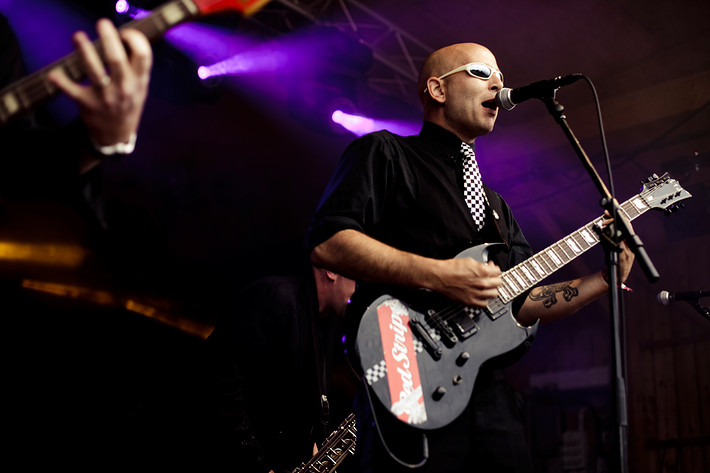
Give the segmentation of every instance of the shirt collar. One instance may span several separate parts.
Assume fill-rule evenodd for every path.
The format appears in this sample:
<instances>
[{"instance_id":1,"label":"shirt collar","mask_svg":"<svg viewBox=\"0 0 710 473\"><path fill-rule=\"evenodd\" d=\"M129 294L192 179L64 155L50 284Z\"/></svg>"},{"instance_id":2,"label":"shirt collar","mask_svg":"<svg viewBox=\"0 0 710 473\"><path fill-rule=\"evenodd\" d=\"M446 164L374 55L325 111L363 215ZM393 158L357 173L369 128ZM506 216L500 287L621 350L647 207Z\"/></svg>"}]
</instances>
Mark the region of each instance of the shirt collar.
<instances>
[{"instance_id":1,"label":"shirt collar","mask_svg":"<svg viewBox=\"0 0 710 473\"><path fill-rule=\"evenodd\" d=\"M437 124L428 121L424 121L419 136L428 140L435 141L438 145L443 146L448 153L455 155L460 152L462 140L453 133ZM475 151L474 143L470 143L471 148Z\"/></svg>"}]
</instances>

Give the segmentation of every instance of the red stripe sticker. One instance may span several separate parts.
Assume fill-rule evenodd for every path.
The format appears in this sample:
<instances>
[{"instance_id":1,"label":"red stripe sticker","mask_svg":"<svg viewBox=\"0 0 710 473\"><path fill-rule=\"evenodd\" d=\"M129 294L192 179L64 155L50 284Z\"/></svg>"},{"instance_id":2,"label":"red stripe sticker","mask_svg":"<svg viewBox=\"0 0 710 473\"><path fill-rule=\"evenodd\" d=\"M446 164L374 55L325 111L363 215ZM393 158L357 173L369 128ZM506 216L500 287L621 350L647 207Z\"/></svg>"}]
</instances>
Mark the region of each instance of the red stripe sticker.
<instances>
[{"instance_id":1,"label":"red stripe sticker","mask_svg":"<svg viewBox=\"0 0 710 473\"><path fill-rule=\"evenodd\" d=\"M407 309L399 300L391 299L384 302L378 306L377 313L391 399L390 411L401 420L410 424L419 424L427 421L427 417L416 354L413 344L413 338L409 326L409 314Z\"/></svg>"}]
</instances>

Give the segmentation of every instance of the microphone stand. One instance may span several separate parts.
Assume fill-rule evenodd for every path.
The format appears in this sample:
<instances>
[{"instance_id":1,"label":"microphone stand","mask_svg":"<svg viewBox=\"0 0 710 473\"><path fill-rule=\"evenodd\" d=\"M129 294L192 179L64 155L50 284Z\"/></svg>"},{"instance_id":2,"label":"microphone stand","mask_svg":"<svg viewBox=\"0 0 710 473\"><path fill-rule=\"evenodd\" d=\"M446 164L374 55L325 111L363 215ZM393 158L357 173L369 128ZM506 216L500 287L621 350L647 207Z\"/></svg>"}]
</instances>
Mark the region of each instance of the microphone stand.
<instances>
[{"instance_id":1,"label":"microphone stand","mask_svg":"<svg viewBox=\"0 0 710 473\"><path fill-rule=\"evenodd\" d=\"M710 321L710 307L701 306L699 300L700 299L690 302L690 303L697 312L707 320Z\"/></svg>"},{"instance_id":2,"label":"microphone stand","mask_svg":"<svg viewBox=\"0 0 710 473\"><path fill-rule=\"evenodd\" d=\"M621 473L626 473L628 469L627 440L627 408L625 374L625 357L622 350L623 328L620 282L618 276L619 254L622 251L618 243L623 239L635 255L649 281L656 282L660 277L644 248L641 239L633 232L628 219L619 210L619 206L605 185L569 126L564 115L564 107L555 100L556 89L552 89L547 96L541 98L549 112L560 126L582 162L601 195L600 205L614 218L613 223L607 226L605 230L597 229L606 255L610 290L609 295L610 310L612 315L613 358L612 395L612 406L616 415L618 442L618 459Z\"/></svg>"}]
</instances>

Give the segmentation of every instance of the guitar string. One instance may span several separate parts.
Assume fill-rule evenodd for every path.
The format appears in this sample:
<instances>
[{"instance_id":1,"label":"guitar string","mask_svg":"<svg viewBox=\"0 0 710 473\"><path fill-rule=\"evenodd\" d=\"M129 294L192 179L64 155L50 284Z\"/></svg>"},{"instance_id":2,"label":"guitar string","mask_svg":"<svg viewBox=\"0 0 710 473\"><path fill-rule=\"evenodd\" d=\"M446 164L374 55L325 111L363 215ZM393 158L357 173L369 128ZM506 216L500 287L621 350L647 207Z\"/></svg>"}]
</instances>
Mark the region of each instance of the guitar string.
<instances>
[{"instance_id":1,"label":"guitar string","mask_svg":"<svg viewBox=\"0 0 710 473\"><path fill-rule=\"evenodd\" d=\"M598 235L593 243L589 242L580 234L584 230L590 231L598 219L595 220L569 235L564 241L571 238L580 246L580 251L570 256L563 250L560 240L529 259L539 259L545 262L551 271L548 271L548 275L564 266L574 259L593 247L600 241ZM436 317L429 319L435 321L436 325L441 326L441 322L447 322L459 315L466 312L467 307L475 311L478 316L487 309L484 308L471 307L461 303L453 303L446 306L441 310L433 313ZM630 210L635 210L630 200L620 205L620 209L625 212L628 218L632 220L644 213L637 209L635 216L631 216ZM511 274L518 268L526 264L529 260L520 263L504 273L504 275ZM532 286L544 278L534 280L528 280L521 292ZM560 264L554 263L553 259L547 255L547 251L553 251L560 260ZM491 303L499 302L505 305L499 294L497 298L491 300ZM555 247L559 248L564 258L560 258L560 251L555 251ZM523 280L528 279L526 275L520 276ZM585 244L585 248L582 247L581 243ZM513 293L519 292L517 291L510 291ZM638 195L643 196L643 193Z\"/></svg>"}]
</instances>

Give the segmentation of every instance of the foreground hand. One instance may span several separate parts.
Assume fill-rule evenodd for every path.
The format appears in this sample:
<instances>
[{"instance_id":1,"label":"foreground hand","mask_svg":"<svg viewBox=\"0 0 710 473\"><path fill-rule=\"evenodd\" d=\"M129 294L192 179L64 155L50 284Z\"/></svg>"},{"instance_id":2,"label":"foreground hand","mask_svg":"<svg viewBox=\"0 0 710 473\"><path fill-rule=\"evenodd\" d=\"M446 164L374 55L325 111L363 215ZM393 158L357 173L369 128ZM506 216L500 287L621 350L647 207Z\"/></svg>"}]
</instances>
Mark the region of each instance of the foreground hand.
<instances>
[{"instance_id":1,"label":"foreground hand","mask_svg":"<svg viewBox=\"0 0 710 473\"><path fill-rule=\"evenodd\" d=\"M622 283L626 282L632 268L635 257L634 253L631 251L625 242L621 242L621 250L619 257L619 274L620 282Z\"/></svg>"},{"instance_id":2,"label":"foreground hand","mask_svg":"<svg viewBox=\"0 0 710 473\"><path fill-rule=\"evenodd\" d=\"M472 258L456 258L442 261L442 266L439 278L439 285L432 289L452 299L470 306L485 307L488 300L498 296L498 288L502 283L500 268L491 262L481 263Z\"/></svg>"},{"instance_id":3,"label":"foreground hand","mask_svg":"<svg viewBox=\"0 0 710 473\"><path fill-rule=\"evenodd\" d=\"M126 29L119 32L108 19L100 19L97 24L97 30L105 59L105 66L95 47L84 32L74 33L73 41L80 55L89 83L85 85L74 82L59 68L51 71L47 76L57 87L78 103L81 117L85 124L93 141L102 146L128 142L132 134L137 132L147 95L152 63L152 49L146 37L137 30ZM128 53L124 47L123 42L128 47Z\"/></svg>"},{"instance_id":4,"label":"foreground hand","mask_svg":"<svg viewBox=\"0 0 710 473\"><path fill-rule=\"evenodd\" d=\"M619 263L619 275L620 283L626 282L632 268L635 257L634 253L631 251L626 243L623 240L620 244ZM601 226L606 227L615 221L611 216L608 211L605 211L604 216L604 220ZM628 222L629 230L632 235L634 232L633 228L630 222Z\"/></svg>"}]
</instances>

